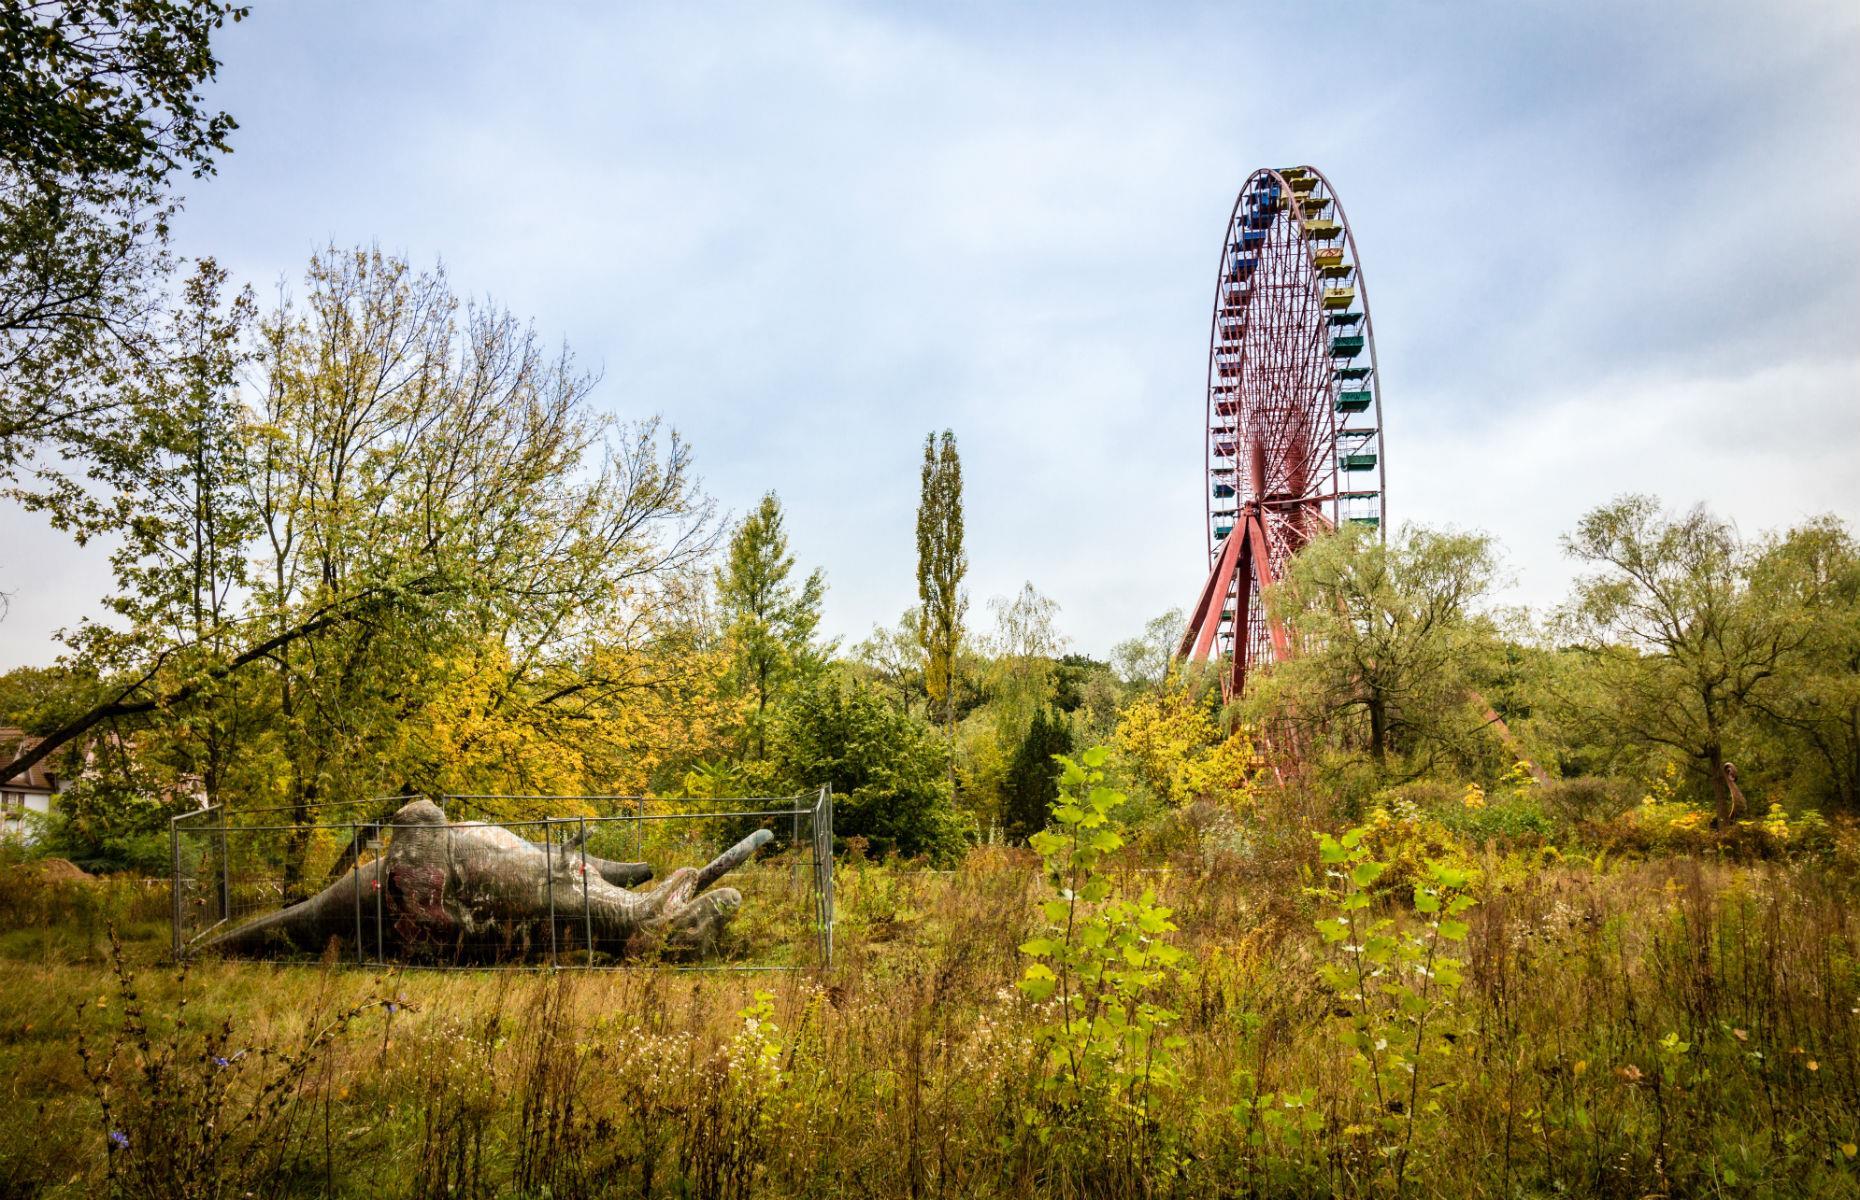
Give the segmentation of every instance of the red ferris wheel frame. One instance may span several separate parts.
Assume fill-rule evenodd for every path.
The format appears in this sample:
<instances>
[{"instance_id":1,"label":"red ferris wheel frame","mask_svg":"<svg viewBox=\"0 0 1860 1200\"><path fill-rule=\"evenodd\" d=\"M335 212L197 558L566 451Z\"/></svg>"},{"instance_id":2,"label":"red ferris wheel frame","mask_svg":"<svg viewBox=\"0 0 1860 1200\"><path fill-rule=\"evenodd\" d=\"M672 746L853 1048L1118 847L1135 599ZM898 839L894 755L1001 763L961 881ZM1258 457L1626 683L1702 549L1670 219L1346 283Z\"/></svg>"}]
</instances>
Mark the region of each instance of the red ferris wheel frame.
<instances>
[{"instance_id":1,"label":"red ferris wheel frame","mask_svg":"<svg viewBox=\"0 0 1860 1200\"><path fill-rule=\"evenodd\" d=\"M1353 235L1330 181L1310 165L1254 172L1236 197L1221 254L1210 331L1204 470L1210 570L1176 654L1187 659L1225 658L1222 692L1229 699L1244 692L1250 674L1292 655L1292 633L1267 613L1262 593L1281 578L1292 556L1308 542L1347 521L1383 529L1386 506L1380 380L1366 290Z\"/></svg>"}]
</instances>

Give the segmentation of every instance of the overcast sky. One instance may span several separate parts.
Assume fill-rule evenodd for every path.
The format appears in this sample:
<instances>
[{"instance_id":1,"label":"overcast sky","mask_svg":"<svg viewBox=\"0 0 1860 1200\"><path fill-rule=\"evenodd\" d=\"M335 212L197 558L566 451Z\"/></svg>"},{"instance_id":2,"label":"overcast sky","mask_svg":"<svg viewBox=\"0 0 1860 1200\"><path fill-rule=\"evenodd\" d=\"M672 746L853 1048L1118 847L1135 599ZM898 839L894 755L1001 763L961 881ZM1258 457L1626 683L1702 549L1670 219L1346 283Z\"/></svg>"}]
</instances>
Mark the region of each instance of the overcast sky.
<instances>
[{"instance_id":1,"label":"overcast sky","mask_svg":"<svg viewBox=\"0 0 1860 1200\"><path fill-rule=\"evenodd\" d=\"M1379 342L1391 519L1484 529L1500 539L1516 582L1508 601L1554 604L1572 575L1556 541L1584 510L1628 489L1711 505L1753 533L1826 511L1860 522L1854 467L1860 438L1860 6L1848 1L1703 4L729 5L259 3L252 19L225 34L214 100L241 122L218 178L192 185L178 248L213 256L262 291L299 275L317 245L369 243L448 267L458 288L505 304L602 373L598 404L625 417L660 413L693 441L708 491L735 513L779 491L800 563L828 573L826 631L855 640L915 602L913 517L923 434L952 426L962 449L973 608L1030 580L1056 600L1076 647L1101 653L1164 609L1191 603L1205 573L1201 451L1206 343L1216 261L1233 195L1252 168L1308 161L1329 175L1355 227ZM109 583L103 549L75 550L34 517L0 510L0 588L13 596L0 630L0 668L51 660L53 631L91 608Z\"/></svg>"}]
</instances>

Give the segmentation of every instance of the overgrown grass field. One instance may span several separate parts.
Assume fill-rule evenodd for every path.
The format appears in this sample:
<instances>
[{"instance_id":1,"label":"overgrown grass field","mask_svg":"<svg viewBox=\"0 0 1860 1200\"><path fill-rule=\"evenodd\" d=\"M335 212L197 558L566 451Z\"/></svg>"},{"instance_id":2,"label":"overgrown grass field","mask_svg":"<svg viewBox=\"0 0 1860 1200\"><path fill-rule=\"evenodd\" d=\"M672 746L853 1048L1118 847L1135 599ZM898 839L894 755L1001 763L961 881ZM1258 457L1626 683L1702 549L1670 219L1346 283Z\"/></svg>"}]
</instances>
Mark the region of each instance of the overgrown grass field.
<instances>
[{"instance_id":1,"label":"overgrown grass field","mask_svg":"<svg viewBox=\"0 0 1860 1200\"><path fill-rule=\"evenodd\" d=\"M948 874L851 857L839 865L838 959L831 973L438 972L201 962L181 976L165 959L165 896L126 884L8 880L0 1005L0 1192L10 1195L569 1196L1842 1196L1860 1194L1860 945L1851 846L1762 860L1710 852L1592 854L1442 843L1438 826L1412 813L1380 813L1334 854L1295 826L1183 820L1163 853L1138 843L1104 856L1093 878L1173 913L1142 942L1180 948L1181 964L1140 980L1149 1025L1091 1069L1067 1064L1061 992L1025 987L1031 938L1067 936L1042 906L1060 894L1033 854L980 847ZM1390 962L1433 948L1409 997L1346 982L1386 934ZM1450 858L1464 875L1463 929L1427 912L1428 872ZM764 922L743 936L774 941L795 933Z\"/></svg>"}]
</instances>

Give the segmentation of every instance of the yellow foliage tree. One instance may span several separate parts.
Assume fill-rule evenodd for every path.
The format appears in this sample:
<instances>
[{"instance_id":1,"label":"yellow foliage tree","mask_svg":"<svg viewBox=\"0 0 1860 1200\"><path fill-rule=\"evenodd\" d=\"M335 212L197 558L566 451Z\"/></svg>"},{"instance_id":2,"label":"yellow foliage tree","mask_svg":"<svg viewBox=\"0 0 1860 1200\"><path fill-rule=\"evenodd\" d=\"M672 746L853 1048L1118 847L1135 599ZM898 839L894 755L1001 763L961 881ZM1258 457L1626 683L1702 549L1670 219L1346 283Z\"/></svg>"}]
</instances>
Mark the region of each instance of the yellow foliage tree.
<instances>
[{"instance_id":1,"label":"yellow foliage tree","mask_svg":"<svg viewBox=\"0 0 1860 1200\"><path fill-rule=\"evenodd\" d=\"M726 715L718 686L729 665L723 652L601 647L589 652L590 662L565 664L559 672L515 672L503 643L490 639L467 652L431 658L415 680L422 703L398 727L392 753L401 777L421 791L537 795L644 794L719 742ZM594 810L588 805L554 804L551 816Z\"/></svg>"},{"instance_id":2,"label":"yellow foliage tree","mask_svg":"<svg viewBox=\"0 0 1860 1200\"><path fill-rule=\"evenodd\" d=\"M1165 803L1176 807L1200 797L1232 801L1244 795L1259 764L1250 736L1243 730L1224 739L1205 704L1180 680L1171 676L1160 690L1145 692L1121 710L1113 742L1129 775Z\"/></svg>"}]
</instances>

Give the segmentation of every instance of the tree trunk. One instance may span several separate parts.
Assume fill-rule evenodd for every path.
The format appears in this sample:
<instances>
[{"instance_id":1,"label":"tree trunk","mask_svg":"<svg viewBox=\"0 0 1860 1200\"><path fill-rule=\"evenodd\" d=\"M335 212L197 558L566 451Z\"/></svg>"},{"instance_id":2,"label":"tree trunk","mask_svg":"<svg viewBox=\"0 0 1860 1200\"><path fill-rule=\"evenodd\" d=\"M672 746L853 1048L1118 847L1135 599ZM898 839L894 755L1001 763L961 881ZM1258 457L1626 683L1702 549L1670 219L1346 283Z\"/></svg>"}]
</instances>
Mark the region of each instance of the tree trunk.
<instances>
[{"instance_id":1,"label":"tree trunk","mask_svg":"<svg viewBox=\"0 0 1860 1200\"><path fill-rule=\"evenodd\" d=\"M1714 796L1714 825L1721 827L1727 826L1734 817L1735 809L1732 781L1728 773L1721 745L1713 741L1704 748L1708 764Z\"/></svg>"}]
</instances>

